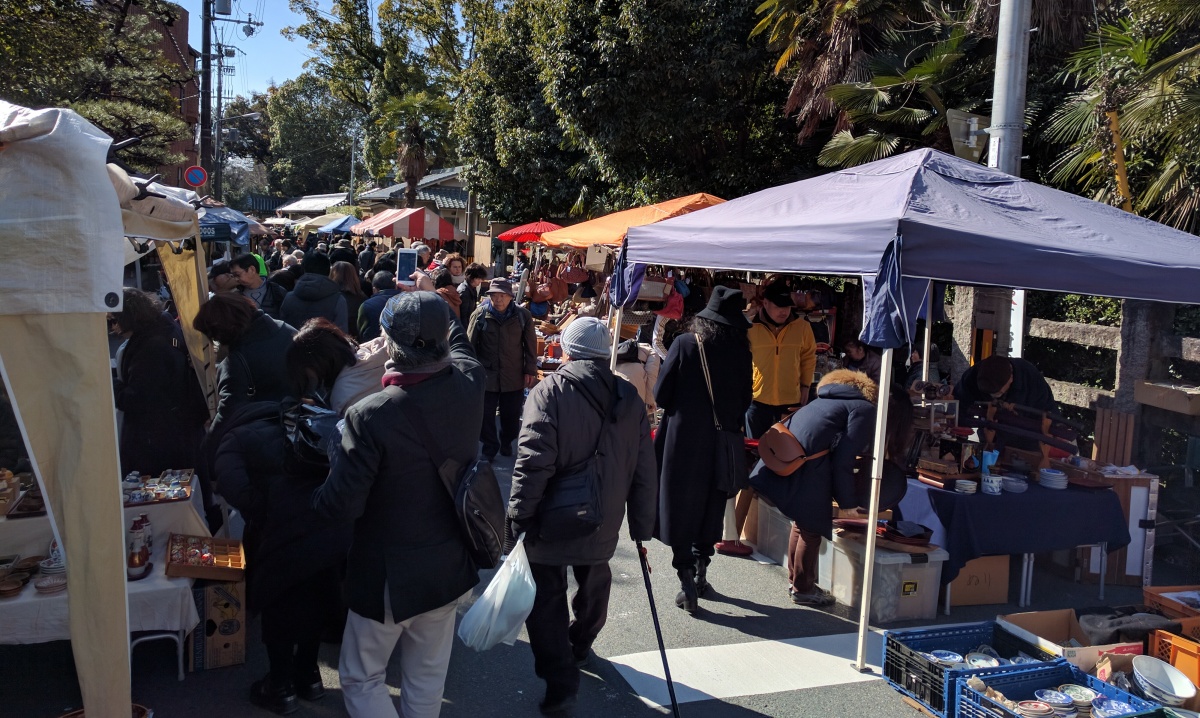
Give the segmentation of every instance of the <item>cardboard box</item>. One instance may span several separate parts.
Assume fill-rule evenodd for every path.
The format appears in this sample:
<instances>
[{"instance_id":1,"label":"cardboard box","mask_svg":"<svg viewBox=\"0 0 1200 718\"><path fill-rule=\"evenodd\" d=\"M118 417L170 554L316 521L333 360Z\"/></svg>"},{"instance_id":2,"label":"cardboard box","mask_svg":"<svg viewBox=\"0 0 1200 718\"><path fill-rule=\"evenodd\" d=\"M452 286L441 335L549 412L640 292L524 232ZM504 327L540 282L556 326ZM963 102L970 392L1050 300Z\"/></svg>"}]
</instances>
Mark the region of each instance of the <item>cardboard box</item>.
<instances>
[{"instance_id":1,"label":"cardboard box","mask_svg":"<svg viewBox=\"0 0 1200 718\"><path fill-rule=\"evenodd\" d=\"M1200 416L1200 388L1181 386L1165 383L1138 381L1135 384L1135 400L1139 403L1186 415Z\"/></svg>"},{"instance_id":2,"label":"cardboard box","mask_svg":"<svg viewBox=\"0 0 1200 718\"><path fill-rule=\"evenodd\" d=\"M1093 645L1081 627L1074 609L1057 610L1011 614L998 616L996 621L1007 631L1051 653L1061 656L1085 672L1092 672L1103 653L1138 655L1143 653L1143 642L1133 642Z\"/></svg>"},{"instance_id":3,"label":"cardboard box","mask_svg":"<svg viewBox=\"0 0 1200 718\"><path fill-rule=\"evenodd\" d=\"M1007 603L1008 597L1010 557L1006 555L975 558L968 562L959 572L954 581L949 584L950 606L968 606Z\"/></svg>"},{"instance_id":4,"label":"cardboard box","mask_svg":"<svg viewBox=\"0 0 1200 718\"><path fill-rule=\"evenodd\" d=\"M225 583L197 580L193 588L193 597L201 620L188 639L189 670L197 671L242 664L245 660L247 612L245 602L245 582Z\"/></svg>"}]
</instances>

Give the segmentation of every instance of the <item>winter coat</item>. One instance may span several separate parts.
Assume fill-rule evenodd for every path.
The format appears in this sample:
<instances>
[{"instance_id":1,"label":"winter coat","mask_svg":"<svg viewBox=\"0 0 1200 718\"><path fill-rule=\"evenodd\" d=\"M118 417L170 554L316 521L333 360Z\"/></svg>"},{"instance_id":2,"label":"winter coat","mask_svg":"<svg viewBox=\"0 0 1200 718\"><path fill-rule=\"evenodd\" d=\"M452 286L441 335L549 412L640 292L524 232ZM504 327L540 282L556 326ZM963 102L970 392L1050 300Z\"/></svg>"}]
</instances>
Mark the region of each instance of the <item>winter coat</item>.
<instances>
[{"instance_id":1,"label":"winter coat","mask_svg":"<svg viewBox=\"0 0 1200 718\"><path fill-rule=\"evenodd\" d=\"M319 317L326 318L344 331L348 331L347 303L341 292L340 286L326 275L306 273L297 280L295 289L283 300L280 319L299 330L308 320Z\"/></svg>"},{"instance_id":2,"label":"winter coat","mask_svg":"<svg viewBox=\"0 0 1200 718\"><path fill-rule=\"evenodd\" d=\"M489 300L484 299L472 315L467 330L467 334L475 349L476 354L487 372L486 391L491 392L504 392L523 391L525 376L536 376L536 338L532 317L527 309L512 302L504 315L498 317Z\"/></svg>"},{"instance_id":3,"label":"winter coat","mask_svg":"<svg viewBox=\"0 0 1200 718\"><path fill-rule=\"evenodd\" d=\"M218 407L209 430L210 435L215 434L224 420L239 406L254 401L280 401L292 391L285 370L285 356L296 330L286 323L271 318L261 311L239 339L229 347L228 356L217 364Z\"/></svg>"},{"instance_id":4,"label":"winter coat","mask_svg":"<svg viewBox=\"0 0 1200 718\"><path fill-rule=\"evenodd\" d=\"M477 308L480 300L479 287L472 287L469 281L465 281L457 286L457 291L462 301L459 311L464 327L468 325L472 316Z\"/></svg>"},{"instance_id":5,"label":"winter coat","mask_svg":"<svg viewBox=\"0 0 1200 718\"><path fill-rule=\"evenodd\" d=\"M288 293L285 287L277 283L264 279L265 293L262 298L261 304L256 304L261 310L273 319L280 319L282 304ZM243 287L238 287L237 292L242 295L252 299L248 290Z\"/></svg>"},{"instance_id":6,"label":"winter coat","mask_svg":"<svg viewBox=\"0 0 1200 718\"><path fill-rule=\"evenodd\" d=\"M155 476L168 469L191 468L196 467L196 452L203 437L204 423L208 417L203 405L197 378L187 359L187 352L179 326L166 315L159 315L152 324L132 334L121 356L120 377L114 386L115 406L124 414L119 443L122 474L136 471Z\"/></svg>"},{"instance_id":7,"label":"winter coat","mask_svg":"<svg viewBox=\"0 0 1200 718\"><path fill-rule=\"evenodd\" d=\"M345 329L351 337L357 339L359 329L357 319L361 306L366 300L366 296L361 296L344 289L341 293L346 302L346 313L348 325ZM353 322L350 318L354 318Z\"/></svg>"},{"instance_id":8,"label":"winter coat","mask_svg":"<svg viewBox=\"0 0 1200 718\"><path fill-rule=\"evenodd\" d=\"M379 320L383 310L391 297L399 293L399 289L392 289L378 291L361 304L357 317L358 329L358 341L366 342L381 336L381 331Z\"/></svg>"},{"instance_id":9,"label":"winter coat","mask_svg":"<svg viewBox=\"0 0 1200 718\"><path fill-rule=\"evenodd\" d=\"M664 414L655 437L655 448L660 473L658 525L656 537L670 545L687 545L699 539L709 495L715 487L714 454L717 438L713 410L702 371L696 334L684 333L676 338L660 371L655 393L657 404ZM706 344L705 351L712 380L718 415L725 430L740 431L752 397L752 360L749 348Z\"/></svg>"},{"instance_id":10,"label":"winter coat","mask_svg":"<svg viewBox=\"0 0 1200 718\"><path fill-rule=\"evenodd\" d=\"M818 387L817 397L792 415L786 423L789 429L809 454L827 450L832 453L808 461L791 476L780 476L772 472L760 461L750 475L753 488L777 506L782 513L804 530L830 537L832 528L831 501L836 500L841 508L852 508L861 504L855 490L855 457L870 454L873 439L878 387L864 373L842 369L825 374Z\"/></svg>"},{"instance_id":11,"label":"winter coat","mask_svg":"<svg viewBox=\"0 0 1200 718\"><path fill-rule=\"evenodd\" d=\"M760 318L750 327L749 336L754 363L753 376L754 401L773 406L795 406L801 402L801 386L810 386L816 364L815 341L811 325L804 319L794 319L778 329L777 333Z\"/></svg>"},{"instance_id":12,"label":"winter coat","mask_svg":"<svg viewBox=\"0 0 1200 718\"><path fill-rule=\"evenodd\" d=\"M573 360L535 386L526 400L507 514L516 528L527 531L526 546L530 562L553 565L582 565L604 563L613 557L628 505L631 540L650 540L656 515L657 471L645 408L634 386L610 372L604 360ZM575 540L546 542L536 540L538 507L553 485L557 474L585 463L596 451L598 442L600 453L598 471L603 522L596 534ZM613 418L604 421L601 412ZM614 389L617 401L612 403Z\"/></svg>"},{"instance_id":13,"label":"winter coat","mask_svg":"<svg viewBox=\"0 0 1200 718\"><path fill-rule=\"evenodd\" d=\"M625 361L618 357L615 373L633 384L644 404L649 408L655 408L654 395L654 390L660 370L661 360L655 351L647 344L637 344L637 361Z\"/></svg>"},{"instance_id":14,"label":"winter coat","mask_svg":"<svg viewBox=\"0 0 1200 718\"><path fill-rule=\"evenodd\" d=\"M384 587L388 587L393 621L400 622L455 601L478 582L477 570L463 542L452 499L438 475L428 447L413 422L422 422L445 458L464 466L478 455L478 432L462 430L482 423L485 374L461 328L452 324L450 366L418 383L402 388L392 386L355 404L346 413L341 445L334 457L328 479L314 494L314 506L321 514L335 520L354 521L354 537L348 560L346 588L348 607L360 615L382 623L384 616Z\"/></svg>"},{"instance_id":15,"label":"winter coat","mask_svg":"<svg viewBox=\"0 0 1200 718\"><path fill-rule=\"evenodd\" d=\"M334 381L329 397L329 407L342 415L354 404L366 397L382 390L382 379L388 357L385 338L379 337L368 342L359 345L356 350L357 361L354 365L343 368Z\"/></svg>"},{"instance_id":16,"label":"winter coat","mask_svg":"<svg viewBox=\"0 0 1200 718\"><path fill-rule=\"evenodd\" d=\"M1058 412L1059 407L1047 382L1039 370L1029 361L1016 357L1009 357L1013 370L1013 380L1011 386L1002 398L1003 400L1043 411ZM954 397L967 406L975 402L988 402L994 399L978 389L976 377L978 370L974 365L964 373L954 389Z\"/></svg>"},{"instance_id":17,"label":"winter coat","mask_svg":"<svg viewBox=\"0 0 1200 718\"><path fill-rule=\"evenodd\" d=\"M280 405L276 402L255 402L254 415L267 416L230 428L224 435L216 452L215 469L218 492L245 518L244 544L247 554L247 590L250 604L256 610L288 597L291 587L325 570L342 565L350 546L352 525L347 521L335 522L318 515L312 506L312 493L325 477L325 471L311 469L290 461L291 446L280 420Z\"/></svg>"},{"instance_id":18,"label":"winter coat","mask_svg":"<svg viewBox=\"0 0 1200 718\"><path fill-rule=\"evenodd\" d=\"M878 382L882 365L881 356L869 349L864 349L864 358L858 362L848 361L845 368L865 374L870 378L872 382Z\"/></svg>"},{"instance_id":19,"label":"winter coat","mask_svg":"<svg viewBox=\"0 0 1200 718\"><path fill-rule=\"evenodd\" d=\"M358 254L358 267L361 273L365 273L369 271L373 268L376 258L375 252L369 249L365 249Z\"/></svg>"}]
</instances>

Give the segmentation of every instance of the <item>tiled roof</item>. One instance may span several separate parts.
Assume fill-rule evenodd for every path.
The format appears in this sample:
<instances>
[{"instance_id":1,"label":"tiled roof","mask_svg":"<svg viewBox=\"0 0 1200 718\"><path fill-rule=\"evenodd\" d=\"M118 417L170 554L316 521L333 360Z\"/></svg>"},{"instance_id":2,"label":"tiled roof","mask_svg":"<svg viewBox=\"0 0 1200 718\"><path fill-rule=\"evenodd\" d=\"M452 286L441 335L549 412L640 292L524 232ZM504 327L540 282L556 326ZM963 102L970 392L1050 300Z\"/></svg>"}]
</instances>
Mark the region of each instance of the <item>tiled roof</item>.
<instances>
[{"instance_id":1,"label":"tiled roof","mask_svg":"<svg viewBox=\"0 0 1200 718\"><path fill-rule=\"evenodd\" d=\"M358 194L358 199L381 201L385 201L396 196L402 196L407 187L406 183L400 183ZM418 190L435 185L458 176L464 170L466 166L458 166L452 168L440 169L422 178L418 183Z\"/></svg>"}]
</instances>

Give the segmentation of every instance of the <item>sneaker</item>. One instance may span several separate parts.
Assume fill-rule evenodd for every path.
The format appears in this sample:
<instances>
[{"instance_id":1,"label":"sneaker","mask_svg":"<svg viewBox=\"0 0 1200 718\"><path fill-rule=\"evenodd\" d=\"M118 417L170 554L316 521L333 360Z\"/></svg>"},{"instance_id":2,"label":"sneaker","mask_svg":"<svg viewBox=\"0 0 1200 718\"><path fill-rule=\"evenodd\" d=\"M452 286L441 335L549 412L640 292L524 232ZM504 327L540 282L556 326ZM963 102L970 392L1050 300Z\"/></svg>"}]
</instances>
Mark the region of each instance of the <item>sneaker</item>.
<instances>
[{"instance_id":1,"label":"sneaker","mask_svg":"<svg viewBox=\"0 0 1200 718\"><path fill-rule=\"evenodd\" d=\"M257 706L281 715L291 714L298 709L297 693L291 682L280 685L276 685L269 675L251 685L250 697L251 702Z\"/></svg>"},{"instance_id":2,"label":"sneaker","mask_svg":"<svg viewBox=\"0 0 1200 718\"><path fill-rule=\"evenodd\" d=\"M575 705L577 697L577 689L569 691L565 689L553 688L548 687L545 697L539 705L539 710L546 715L550 715L562 713L567 711Z\"/></svg>"},{"instance_id":3,"label":"sneaker","mask_svg":"<svg viewBox=\"0 0 1200 718\"><path fill-rule=\"evenodd\" d=\"M741 556L750 556L753 552L753 548L739 541L722 541L715 544L715 550L719 553L724 555Z\"/></svg>"},{"instance_id":4,"label":"sneaker","mask_svg":"<svg viewBox=\"0 0 1200 718\"><path fill-rule=\"evenodd\" d=\"M800 593L789 587L789 594L792 602L798 605L813 606L825 606L835 603L834 597L821 589L815 588L813 592Z\"/></svg>"}]
</instances>

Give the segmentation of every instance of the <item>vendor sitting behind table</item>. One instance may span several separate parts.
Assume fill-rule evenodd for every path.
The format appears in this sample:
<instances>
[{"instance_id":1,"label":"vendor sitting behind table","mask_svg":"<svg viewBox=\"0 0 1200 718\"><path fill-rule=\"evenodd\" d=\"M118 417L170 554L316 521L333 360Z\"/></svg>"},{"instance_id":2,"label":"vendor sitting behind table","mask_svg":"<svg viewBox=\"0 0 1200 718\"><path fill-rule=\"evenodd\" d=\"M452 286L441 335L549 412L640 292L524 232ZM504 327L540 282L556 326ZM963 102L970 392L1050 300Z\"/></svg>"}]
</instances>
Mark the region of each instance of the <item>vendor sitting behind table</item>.
<instances>
[{"instance_id":1,"label":"vendor sitting behind table","mask_svg":"<svg viewBox=\"0 0 1200 718\"><path fill-rule=\"evenodd\" d=\"M1059 409L1048 384L1038 369L1030 362L1020 358L994 355L982 360L965 372L954 389L954 397L965 404L998 400L1025 406L1044 411L1057 413Z\"/></svg>"}]
</instances>

